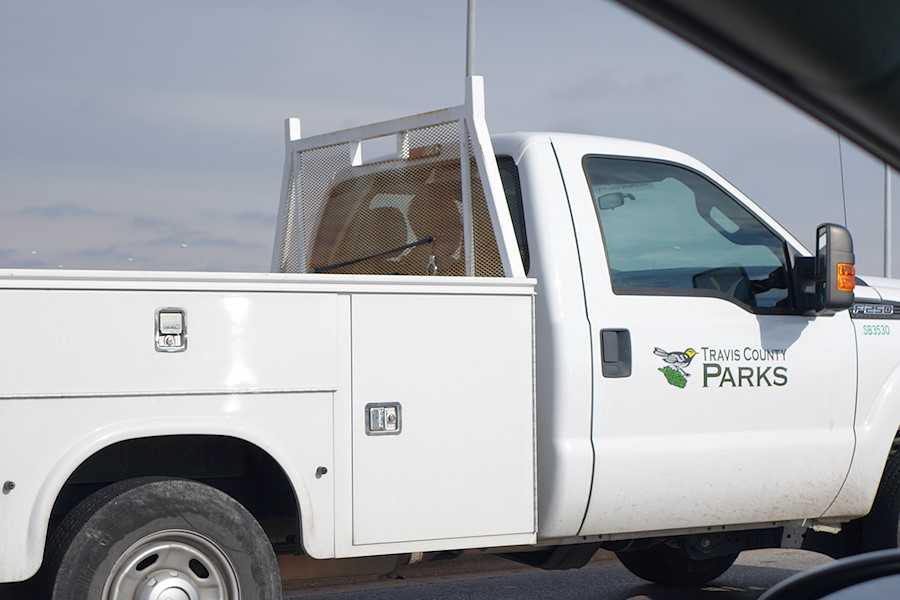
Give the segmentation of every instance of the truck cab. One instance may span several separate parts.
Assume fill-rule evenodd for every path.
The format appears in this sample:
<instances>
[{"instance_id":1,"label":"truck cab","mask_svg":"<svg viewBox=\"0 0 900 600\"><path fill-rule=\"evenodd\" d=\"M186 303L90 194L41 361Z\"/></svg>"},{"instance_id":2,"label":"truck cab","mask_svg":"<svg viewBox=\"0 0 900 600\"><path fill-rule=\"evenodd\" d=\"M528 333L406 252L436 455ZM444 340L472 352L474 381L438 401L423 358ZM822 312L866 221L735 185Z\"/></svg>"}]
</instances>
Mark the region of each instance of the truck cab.
<instances>
[{"instance_id":1,"label":"truck cab","mask_svg":"<svg viewBox=\"0 0 900 600\"><path fill-rule=\"evenodd\" d=\"M518 174L530 260L529 276L537 278L537 386L541 536L607 536L700 527L779 522L823 515L840 491L853 457L857 359L854 328L848 311L825 315L811 311L806 271L810 255L797 240L725 180L694 159L666 148L632 141L567 134L514 134L493 137L495 152Z\"/></svg>"}]
</instances>

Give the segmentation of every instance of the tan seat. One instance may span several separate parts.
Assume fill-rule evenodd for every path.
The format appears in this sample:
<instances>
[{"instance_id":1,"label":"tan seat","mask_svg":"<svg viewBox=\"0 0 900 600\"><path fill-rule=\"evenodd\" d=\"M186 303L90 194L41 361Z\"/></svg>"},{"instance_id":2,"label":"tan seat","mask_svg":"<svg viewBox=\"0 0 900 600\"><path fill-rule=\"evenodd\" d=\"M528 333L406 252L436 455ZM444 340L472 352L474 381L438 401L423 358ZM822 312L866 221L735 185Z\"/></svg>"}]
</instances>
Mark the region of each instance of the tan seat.
<instances>
[{"instance_id":1,"label":"tan seat","mask_svg":"<svg viewBox=\"0 0 900 600\"><path fill-rule=\"evenodd\" d=\"M418 248L409 256L410 262L424 263L411 269L430 274L445 275L464 275L463 225L462 218L457 202L460 196L458 185L430 186L426 193L417 195L410 204L408 218L415 240L433 237L434 241ZM430 256L434 256L434 268L429 271Z\"/></svg>"}]
</instances>

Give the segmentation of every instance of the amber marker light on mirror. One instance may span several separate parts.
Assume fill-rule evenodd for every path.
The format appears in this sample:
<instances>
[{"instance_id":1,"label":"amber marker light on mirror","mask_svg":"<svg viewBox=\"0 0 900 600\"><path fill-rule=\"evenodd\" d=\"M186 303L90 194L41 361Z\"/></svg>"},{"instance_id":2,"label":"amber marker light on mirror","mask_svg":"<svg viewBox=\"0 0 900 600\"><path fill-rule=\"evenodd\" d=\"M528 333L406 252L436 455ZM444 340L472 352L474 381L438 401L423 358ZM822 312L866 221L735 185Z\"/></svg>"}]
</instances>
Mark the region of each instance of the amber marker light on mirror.
<instances>
[{"instance_id":1,"label":"amber marker light on mirror","mask_svg":"<svg viewBox=\"0 0 900 600\"><path fill-rule=\"evenodd\" d=\"M855 267L853 264L841 263L837 263L837 289L840 291L853 292L855 288Z\"/></svg>"}]
</instances>

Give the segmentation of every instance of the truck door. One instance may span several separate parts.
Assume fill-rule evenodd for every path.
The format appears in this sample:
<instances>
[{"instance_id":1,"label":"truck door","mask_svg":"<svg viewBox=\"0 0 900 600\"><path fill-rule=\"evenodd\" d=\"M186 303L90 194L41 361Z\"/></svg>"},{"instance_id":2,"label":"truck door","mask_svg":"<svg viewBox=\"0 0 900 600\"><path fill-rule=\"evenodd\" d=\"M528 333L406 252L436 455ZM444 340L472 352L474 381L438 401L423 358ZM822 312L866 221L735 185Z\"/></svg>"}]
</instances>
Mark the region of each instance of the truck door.
<instances>
[{"instance_id":1,"label":"truck door","mask_svg":"<svg viewBox=\"0 0 900 600\"><path fill-rule=\"evenodd\" d=\"M579 148L557 149L571 205L581 262L593 347L594 386L592 428L595 463L591 497L580 535L677 529L713 525L761 523L821 516L842 486L852 456L856 377L855 341L847 311L830 317L801 316L792 272L796 242L725 182L698 164L693 168L667 161L592 155Z\"/></svg>"}]
</instances>

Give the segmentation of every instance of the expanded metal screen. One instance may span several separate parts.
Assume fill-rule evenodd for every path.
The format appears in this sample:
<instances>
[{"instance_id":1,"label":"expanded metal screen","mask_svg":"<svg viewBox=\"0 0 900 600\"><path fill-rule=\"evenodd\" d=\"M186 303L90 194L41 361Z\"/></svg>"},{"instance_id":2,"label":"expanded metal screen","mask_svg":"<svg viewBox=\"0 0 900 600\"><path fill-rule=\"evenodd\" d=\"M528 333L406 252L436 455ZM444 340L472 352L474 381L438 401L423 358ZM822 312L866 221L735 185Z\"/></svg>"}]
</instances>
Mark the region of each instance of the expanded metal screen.
<instances>
[{"instance_id":1,"label":"expanded metal screen","mask_svg":"<svg viewBox=\"0 0 900 600\"><path fill-rule=\"evenodd\" d=\"M467 150L461 161L460 152L463 127L459 120L407 130L397 135L398 147L396 155L364 163L357 156L358 142L341 143L294 152L278 243L282 250L277 269L283 272L321 272L334 273L462 276L466 274L466 205L463 192L464 175L468 166L471 207L471 273L477 276L503 276L503 269L470 140L466 139L462 147Z\"/></svg>"}]
</instances>

